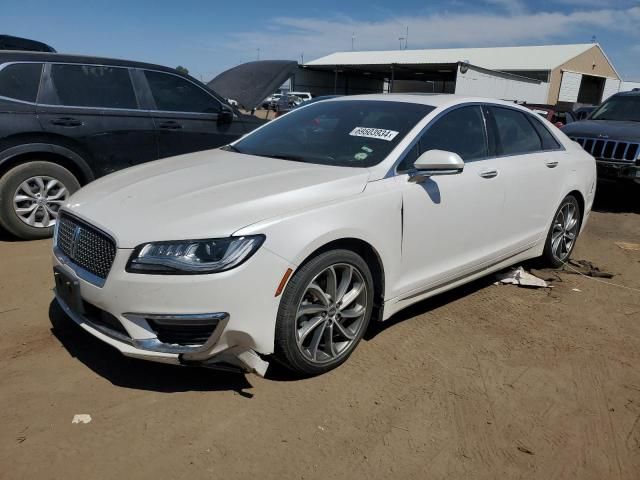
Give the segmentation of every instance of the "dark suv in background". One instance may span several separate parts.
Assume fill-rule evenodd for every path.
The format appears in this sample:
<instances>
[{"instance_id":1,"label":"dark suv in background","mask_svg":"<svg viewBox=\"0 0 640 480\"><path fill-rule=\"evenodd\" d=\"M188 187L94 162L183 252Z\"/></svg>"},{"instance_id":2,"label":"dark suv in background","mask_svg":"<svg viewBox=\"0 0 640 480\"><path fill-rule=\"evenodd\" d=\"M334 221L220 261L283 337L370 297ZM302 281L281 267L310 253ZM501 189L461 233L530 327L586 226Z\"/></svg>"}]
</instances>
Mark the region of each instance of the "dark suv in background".
<instances>
[{"instance_id":1,"label":"dark suv in background","mask_svg":"<svg viewBox=\"0 0 640 480\"><path fill-rule=\"evenodd\" d=\"M229 143L260 125L263 121L232 108L222 97L200 82L173 69L151 64L103 58L86 57L47 53L0 51L0 225L22 239L44 238L51 235L59 208L73 192L94 179L122 168L161 158L218 147Z\"/></svg>"},{"instance_id":2,"label":"dark suv in background","mask_svg":"<svg viewBox=\"0 0 640 480\"><path fill-rule=\"evenodd\" d=\"M586 120L571 123L562 128L563 132L581 145L584 149L595 157L598 171L598 178L604 180L630 180L640 184L640 92L633 91L615 94L598 107Z\"/></svg>"}]
</instances>

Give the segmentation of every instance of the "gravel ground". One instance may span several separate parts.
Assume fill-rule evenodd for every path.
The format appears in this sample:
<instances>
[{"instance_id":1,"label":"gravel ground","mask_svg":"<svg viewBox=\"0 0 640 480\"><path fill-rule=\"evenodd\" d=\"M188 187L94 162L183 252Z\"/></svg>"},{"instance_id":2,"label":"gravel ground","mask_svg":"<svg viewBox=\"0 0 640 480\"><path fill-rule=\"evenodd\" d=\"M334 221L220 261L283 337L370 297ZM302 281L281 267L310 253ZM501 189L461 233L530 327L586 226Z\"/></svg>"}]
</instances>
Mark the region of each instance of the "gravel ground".
<instances>
[{"instance_id":1,"label":"gravel ground","mask_svg":"<svg viewBox=\"0 0 640 480\"><path fill-rule=\"evenodd\" d=\"M348 363L331 373L314 379L296 380L276 368L265 379L193 368L171 367L127 359L79 329L52 303L50 241L20 242L0 234L0 478L248 478L430 478L639 479L640 466L640 291L640 263L640 251L620 249L614 242L640 243L640 206L637 188L624 191L616 187L599 190L596 210L573 255L616 275L609 281L632 288L628 290L567 272L541 272L553 279L553 289L537 290L493 285L491 279L482 280L417 305L370 331ZM91 414L91 423L71 424L75 414Z\"/></svg>"}]
</instances>

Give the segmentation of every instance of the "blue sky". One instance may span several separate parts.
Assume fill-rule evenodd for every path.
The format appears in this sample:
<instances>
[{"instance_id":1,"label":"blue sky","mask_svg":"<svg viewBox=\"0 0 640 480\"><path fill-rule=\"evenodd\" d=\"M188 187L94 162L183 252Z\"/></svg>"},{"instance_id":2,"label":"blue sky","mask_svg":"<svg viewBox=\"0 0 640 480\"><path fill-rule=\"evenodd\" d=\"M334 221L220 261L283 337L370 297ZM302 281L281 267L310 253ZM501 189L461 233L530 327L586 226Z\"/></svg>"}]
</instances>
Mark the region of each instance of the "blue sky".
<instances>
[{"instance_id":1,"label":"blue sky","mask_svg":"<svg viewBox=\"0 0 640 480\"><path fill-rule=\"evenodd\" d=\"M194 0L128 0L58 0L54 1L2 0L0 4L0 33L29 37L49 43L61 52L90 54L140 60L172 66L185 65L193 75L206 81L227 68L256 58L309 60L340 50L350 50L353 35L356 50L398 49L400 37L409 26L408 48L433 48L504 45L534 45L558 43L588 43L594 34L624 79L640 81L640 0L453 0L378 2L374 0L341 1L329 0L307 2L283 0L278 2L248 1L223 2Z\"/></svg>"}]
</instances>

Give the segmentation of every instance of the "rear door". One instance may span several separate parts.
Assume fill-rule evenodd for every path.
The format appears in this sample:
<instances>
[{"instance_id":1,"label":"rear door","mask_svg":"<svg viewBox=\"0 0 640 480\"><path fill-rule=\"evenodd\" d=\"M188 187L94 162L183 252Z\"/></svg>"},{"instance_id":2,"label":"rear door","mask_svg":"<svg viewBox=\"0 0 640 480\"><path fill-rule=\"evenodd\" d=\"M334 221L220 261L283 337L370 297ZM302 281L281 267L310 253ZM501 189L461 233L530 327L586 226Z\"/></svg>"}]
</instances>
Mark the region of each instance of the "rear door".
<instances>
[{"instance_id":1,"label":"rear door","mask_svg":"<svg viewBox=\"0 0 640 480\"><path fill-rule=\"evenodd\" d=\"M152 103L150 112L156 128L159 148L159 154L161 158L221 147L245 134L244 123L235 116L231 119L221 116L223 105L213 94L186 78L170 73L151 70L140 70L149 89Z\"/></svg>"},{"instance_id":2,"label":"rear door","mask_svg":"<svg viewBox=\"0 0 640 480\"><path fill-rule=\"evenodd\" d=\"M90 165L96 177L130 166L159 158L153 122L148 112L140 109L130 74L130 69L125 67L83 64L53 63L45 66L42 89L37 106L38 117L44 131L59 137L60 141L78 152Z\"/></svg>"},{"instance_id":3,"label":"rear door","mask_svg":"<svg viewBox=\"0 0 640 480\"><path fill-rule=\"evenodd\" d=\"M13 135L40 132L41 128L36 116L36 101L43 67L43 63L12 63L0 66L0 151L16 145L15 141L9 141L5 139Z\"/></svg>"},{"instance_id":4,"label":"rear door","mask_svg":"<svg viewBox=\"0 0 640 480\"><path fill-rule=\"evenodd\" d=\"M505 239L510 250L523 250L539 240L548 232L550 218L559 204L563 180L566 176L566 152L544 123L533 114L508 107L490 106L488 110L490 114L488 124L490 133L495 139L498 156L499 167L505 184L506 196L503 224Z\"/></svg>"}]
</instances>

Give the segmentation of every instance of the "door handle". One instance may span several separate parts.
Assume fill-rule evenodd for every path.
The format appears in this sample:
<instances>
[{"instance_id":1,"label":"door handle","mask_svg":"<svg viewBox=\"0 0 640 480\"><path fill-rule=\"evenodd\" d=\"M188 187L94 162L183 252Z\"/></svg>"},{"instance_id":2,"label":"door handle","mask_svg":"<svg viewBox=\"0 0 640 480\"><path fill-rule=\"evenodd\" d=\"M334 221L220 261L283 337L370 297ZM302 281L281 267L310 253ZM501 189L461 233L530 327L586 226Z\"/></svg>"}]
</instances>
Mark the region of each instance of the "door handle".
<instances>
[{"instance_id":1,"label":"door handle","mask_svg":"<svg viewBox=\"0 0 640 480\"><path fill-rule=\"evenodd\" d=\"M549 168L554 168L559 165L557 164L560 162L556 161L548 161L544 164Z\"/></svg>"},{"instance_id":2,"label":"door handle","mask_svg":"<svg viewBox=\"0 0 640 480\"><path fill-rule=\"evenodd\" d=\"M493 178L497 176L498 174L498 170L496 169L487 169L489 170L484 170L479 173L480 176L484 178Z\"/></svg>"},{"instance_id":3,"label":"door handle","mask_svg":"<svg viewBox=\"0 0 640 480\"><path fill-rule=\"evenodd\" d=\"M68 127L75 127L83 125L83 122L77 119L69 117L61 117L50 121L51 124L59 126Z\"/></svg>"},{"instance_id":4,"label":"door handle","mask_svg":"<svg viewBox=\"0 0 640 480\"><path fill-rule=\"evenodd\" d=\"M173 121L168 121L158 124L159 128L169 130L174 130L181 129L182 125L177 122Z\"/></svg>"}]
</instances>

